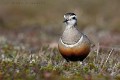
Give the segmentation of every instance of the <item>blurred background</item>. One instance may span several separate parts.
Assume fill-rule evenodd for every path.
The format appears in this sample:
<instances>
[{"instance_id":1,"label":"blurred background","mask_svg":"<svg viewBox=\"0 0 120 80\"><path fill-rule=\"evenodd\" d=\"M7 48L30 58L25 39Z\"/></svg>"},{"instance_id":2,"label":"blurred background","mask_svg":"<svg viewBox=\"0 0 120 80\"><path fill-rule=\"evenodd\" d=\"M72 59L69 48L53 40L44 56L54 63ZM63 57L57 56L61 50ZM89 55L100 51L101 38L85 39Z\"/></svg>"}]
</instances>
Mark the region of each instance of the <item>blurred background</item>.
<instances>
[{"instance_id":1,"label":"blurred background","mask_svg":"<svg viewBox=\"0 0 120 80\"><path fill-rule=\"evenodd\" d=\"M89 37L94 44L98 44L99 43L102 47L109 48L115 48L119 50L120 50L120 0L0 0L0 44L8 43L8 44L16 46L22 46L20 47L24 49L26 48L34 50L38 49L43 46L48 45L51 47L57 47L57 43L64 29L63 20L63 15L68 12L72 12L76 14L78 17L78 24L80 31L81 31Z\"/></svg>"}]
</instances>

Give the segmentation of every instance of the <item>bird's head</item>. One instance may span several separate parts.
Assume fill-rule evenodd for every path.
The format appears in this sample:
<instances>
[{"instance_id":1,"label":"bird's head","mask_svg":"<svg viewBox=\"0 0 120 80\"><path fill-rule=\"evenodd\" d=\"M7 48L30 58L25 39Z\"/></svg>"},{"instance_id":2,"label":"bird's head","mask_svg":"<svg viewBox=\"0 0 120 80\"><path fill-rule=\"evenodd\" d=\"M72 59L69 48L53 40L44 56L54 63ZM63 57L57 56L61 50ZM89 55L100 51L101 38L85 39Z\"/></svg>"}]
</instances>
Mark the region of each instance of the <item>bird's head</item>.
<instances>
[{"instance_id":1,"label":"bird's head","mask_svg":"<svg viewBox=\"0 0 120 80\"><path fill-rule=\"evenodd\" d=\"M64 23L66 23L68 25L75 26L77 23L77 16L73 13L66 13L64 16Z\"/></svg>"}]
</instances>

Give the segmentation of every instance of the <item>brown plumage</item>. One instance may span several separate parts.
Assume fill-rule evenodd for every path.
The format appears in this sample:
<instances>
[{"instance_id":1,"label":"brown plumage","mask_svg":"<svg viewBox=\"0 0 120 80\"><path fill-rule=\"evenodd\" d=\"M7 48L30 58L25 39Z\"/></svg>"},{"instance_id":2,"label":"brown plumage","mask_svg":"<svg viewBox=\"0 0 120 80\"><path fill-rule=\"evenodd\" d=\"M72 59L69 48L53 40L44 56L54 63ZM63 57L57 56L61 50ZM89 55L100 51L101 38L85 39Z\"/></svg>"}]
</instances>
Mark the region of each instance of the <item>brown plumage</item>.
<instances>
[{"instance_id":1,"label":"brown plumage","mask_svg":"<svg viewBox=\"0 0 120 80\"><path fill-rule=\"evenodd\" d=\"M77 26L77 19L75 14L73 13L68 13L64 15L66 26L66 28L64 32L63 33L63 34L60 39L58 44L58 48L62 56L68 61L82 61L86 58L90 51L90 45L91 47L90 41L87 36L82 33L78 31Z\"/></svg>"}]
</instances>

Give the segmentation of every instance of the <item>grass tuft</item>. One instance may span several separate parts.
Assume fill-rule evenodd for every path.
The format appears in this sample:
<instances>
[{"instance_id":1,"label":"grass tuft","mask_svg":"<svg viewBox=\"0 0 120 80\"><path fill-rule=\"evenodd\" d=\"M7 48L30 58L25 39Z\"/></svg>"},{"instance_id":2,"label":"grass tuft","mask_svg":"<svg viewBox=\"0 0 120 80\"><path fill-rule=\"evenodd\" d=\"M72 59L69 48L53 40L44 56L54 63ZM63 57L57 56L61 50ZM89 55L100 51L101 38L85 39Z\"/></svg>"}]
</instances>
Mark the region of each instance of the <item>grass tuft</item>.
<instances>
[{"instance_id":1,"label":"grass tuft","mask_svg":"<svg viewBox=\"0 0 120 80\"><path fill-rule=\"evenodd\" d=\"M32 52L19 48L21 47L17 48L13 45L10 45L6 43L7 44L2 45L0 52L1 52L0 57L0 78L3 80L15 79L16 80L24 80L28 79L31 80L38 79L36 80L43 79L52 79L69 80L78 80L76 79L85 80L85 79L88 80L94 79L93 80L103 79L107 80L113 78L119 79L120 66L119 59L117 59L117 57L119 54L120 53L116 53L115 55L111 55L115 53L114 52L113 48L110 52L107 53L103 52L98 52L92 51L88 57L84 60L84 65L81 65L80 62L66 62L62 57L58 51L57 48L50 48L49 46L45 46L41 48L38 52L30 53Z\"/></svg>"}]
</instances>

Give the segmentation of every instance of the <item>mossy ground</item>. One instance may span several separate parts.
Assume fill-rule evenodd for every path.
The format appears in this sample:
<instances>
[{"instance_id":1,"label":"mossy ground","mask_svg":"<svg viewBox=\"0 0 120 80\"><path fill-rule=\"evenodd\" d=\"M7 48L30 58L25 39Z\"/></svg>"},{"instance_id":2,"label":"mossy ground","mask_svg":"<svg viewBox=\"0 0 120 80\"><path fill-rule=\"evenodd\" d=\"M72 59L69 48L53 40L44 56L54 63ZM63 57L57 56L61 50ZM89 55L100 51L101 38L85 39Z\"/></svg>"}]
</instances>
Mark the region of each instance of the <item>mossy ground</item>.
<instances>
[{"instance_id":1,"label":"mossy ground","mask_svg":"<svg viewBox=\"0 0 120 80\"><path fill-rule=\"evenodd\" d=\"M107 52L100 52L92 51L89 56L85 59L83 64L80 64L80 62L66 62L64 58L62 58L62 57L57 49L58 48L51 48L48 46L43 46L42 48L35 52L31 52L28 50L23 49L20 47L18 46L17 48L16 46L6 43L1 45L0 53L0 80L45 80L43 79L49 80L47 79L54 80L115 80L113 79L118 80L120 79L120 73L119 75L120 69L120 59L118 58L119 54L120 53L115 53L113 49Z\"/></svg>"}]
</instances>

